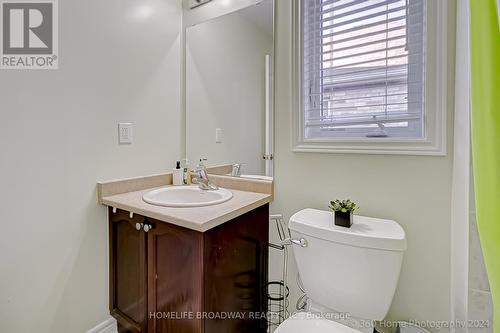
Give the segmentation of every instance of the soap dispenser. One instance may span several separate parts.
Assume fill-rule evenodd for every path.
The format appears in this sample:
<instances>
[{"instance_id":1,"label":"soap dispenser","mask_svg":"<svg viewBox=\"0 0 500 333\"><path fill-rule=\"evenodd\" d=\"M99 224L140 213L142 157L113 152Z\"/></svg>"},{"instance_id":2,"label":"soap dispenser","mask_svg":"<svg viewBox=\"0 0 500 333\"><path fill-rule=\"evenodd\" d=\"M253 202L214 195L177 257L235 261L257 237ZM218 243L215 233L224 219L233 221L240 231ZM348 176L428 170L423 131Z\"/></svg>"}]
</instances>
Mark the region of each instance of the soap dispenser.
<instances>
[{"instance_id":1,"label":"soap dispenser","mask_svg":"<svg viewBox=\"0 0 500 333\"><path fill-rule=\"evenodd\" d=\"M183 185L183 177L184 173L182 168L181 170L180 160L176 162L176 166L173 170L173 185Z\"/></svg>"}]
</instances>

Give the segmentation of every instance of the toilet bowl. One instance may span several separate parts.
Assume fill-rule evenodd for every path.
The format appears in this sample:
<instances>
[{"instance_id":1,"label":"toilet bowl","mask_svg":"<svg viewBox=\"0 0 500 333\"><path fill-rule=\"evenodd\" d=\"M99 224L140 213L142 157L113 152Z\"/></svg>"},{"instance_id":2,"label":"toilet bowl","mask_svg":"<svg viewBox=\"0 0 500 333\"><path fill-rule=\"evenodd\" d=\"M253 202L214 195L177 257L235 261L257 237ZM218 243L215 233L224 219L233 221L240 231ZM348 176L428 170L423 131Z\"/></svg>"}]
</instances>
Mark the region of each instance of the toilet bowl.
<instances>
[{"instance_id":1,"label":"toilet bowl","mask_svg":"<svg viewBox=\"0 0 500 333\"><path fill-rule=\"evenodd\" d=\"M289 227L292 236L294 256L302 283L309 299L308 311L295 314L286 320L277 328L276 333L293 333L297 332L324 333L340 332L347 333L372 332L373 328L369 325L372 321L384 319L390 307L396 289L406 244L405 232L399 224L394 221L360 216L354 216L352 228L345 228L334 225L332 212L313 209L305 209L291 216Z\"/></svg>"},{"instance_id":2,"label":"toilet bowl","mask_svg":"<svg viewBox=\"0 0 500 333\"><path fill-rule=\"evenodd\" d=\"M319 318L310 312L300 312L295 314L283 322L275 331L275 333L333 333L331 332L340 333L359 333L359 331L335 321L322 318Z\"/></svg>"}]
</instances>

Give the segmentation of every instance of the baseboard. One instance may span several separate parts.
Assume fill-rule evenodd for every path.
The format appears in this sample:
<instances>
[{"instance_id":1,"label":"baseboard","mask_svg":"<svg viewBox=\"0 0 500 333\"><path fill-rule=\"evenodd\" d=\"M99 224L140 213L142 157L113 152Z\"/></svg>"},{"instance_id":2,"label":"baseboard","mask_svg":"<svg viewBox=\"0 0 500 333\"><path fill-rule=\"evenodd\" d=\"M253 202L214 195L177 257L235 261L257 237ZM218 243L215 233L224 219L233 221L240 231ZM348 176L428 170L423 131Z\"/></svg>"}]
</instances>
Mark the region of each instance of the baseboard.
<instances>
[{"instance_id":1,"label":"baseboard","mask_svg":"<svg viewBox=\"0 0 500 333\"><path fill-rule=\"evenodd\" d=\"M108 319L91 329L86 332L87 333L117 333L117 327L116 320L113 318L108 318Z\"/></svg>"}]
</instances>

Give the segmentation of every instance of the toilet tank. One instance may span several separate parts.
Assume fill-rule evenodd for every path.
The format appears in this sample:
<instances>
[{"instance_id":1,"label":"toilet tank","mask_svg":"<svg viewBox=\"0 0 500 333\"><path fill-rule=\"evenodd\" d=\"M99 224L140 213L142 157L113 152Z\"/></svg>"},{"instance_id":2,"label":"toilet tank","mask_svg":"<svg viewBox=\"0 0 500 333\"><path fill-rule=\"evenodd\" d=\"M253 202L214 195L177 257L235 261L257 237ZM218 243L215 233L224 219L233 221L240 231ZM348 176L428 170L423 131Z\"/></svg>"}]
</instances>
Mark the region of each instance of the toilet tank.
<instances>
[{"instance_id":1,"label":"toilet tank","mask_svg":"<svg viewBox=\"0 0 500 333\"><path fill-rule=\"evenodd\" d=\"M293 252L302 282L308 296L312 301L336 312L345 313L353 317L374 320L383 320L390 307L397 285L406 243L405 233L401 226L393 221L354 215L354 221L351 228L338 227L334 225L332 212L313 209L305 209L291 216L289 227L293 239L305 239L308 245L304 247L293 243Z\"/></svg>"}]
</instances>

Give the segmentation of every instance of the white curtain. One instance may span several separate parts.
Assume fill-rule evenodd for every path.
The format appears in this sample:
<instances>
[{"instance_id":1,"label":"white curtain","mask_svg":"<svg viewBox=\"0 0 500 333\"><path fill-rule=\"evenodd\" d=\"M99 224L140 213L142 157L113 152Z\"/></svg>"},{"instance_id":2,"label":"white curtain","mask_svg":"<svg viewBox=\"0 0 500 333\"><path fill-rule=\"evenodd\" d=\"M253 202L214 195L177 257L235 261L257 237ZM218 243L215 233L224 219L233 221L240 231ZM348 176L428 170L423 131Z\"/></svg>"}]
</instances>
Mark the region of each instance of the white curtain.
<instances>
[{"instance_id":1,"label":"white curtain","mask_svg":"<svg viewBox=\"0 0 500 333\"><path fill-rule=\"evenodd\" d=\"M497 0L497 7L498 17L499 29L500 31L500 0Z\"/></svg>"},{"instance_id":2,"label":"white curtain","mask_svg":"<svg viewBox=\"0 0 500 333\"><path fill-rule=\"evenodd\" d=\"M471 165L470 142L470 66L469 43L469 0L457 0L456 43L455 97L454 128L454 150L452 184L452 225L451 234L452 240L451 305L452 320L467 322L469 249L469 206ZM456 332L468 332L464 329L456 329Z\"/></svg>"}]
</instances>

